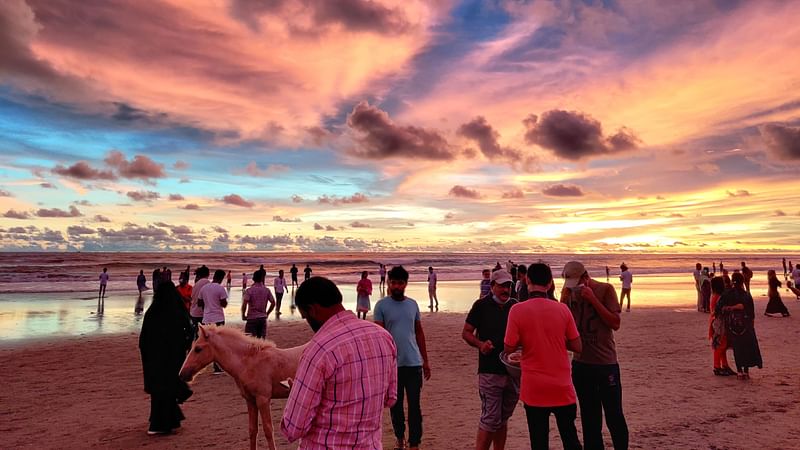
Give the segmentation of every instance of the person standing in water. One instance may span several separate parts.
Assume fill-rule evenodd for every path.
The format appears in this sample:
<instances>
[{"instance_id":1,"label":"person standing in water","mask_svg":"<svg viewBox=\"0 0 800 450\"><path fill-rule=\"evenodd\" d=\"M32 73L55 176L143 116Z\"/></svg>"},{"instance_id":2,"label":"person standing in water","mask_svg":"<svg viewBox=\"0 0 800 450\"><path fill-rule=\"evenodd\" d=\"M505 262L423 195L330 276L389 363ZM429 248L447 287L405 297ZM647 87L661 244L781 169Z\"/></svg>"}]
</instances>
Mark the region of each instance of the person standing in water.
<instances>
[{"instance_id":1,"label":"person standing in water","mask_svg":"<svg viewBox=\"0 0 800 450\"><path fill-rule=\"evenodd\" d=\"M109 279L109 276L107 272L107 268L103 268L103 270L99 277L100 285L99 289L98 306L98 313L103 312L104 308L104 299L106 291L107 283Z\"/></svg>"}]
</instances>

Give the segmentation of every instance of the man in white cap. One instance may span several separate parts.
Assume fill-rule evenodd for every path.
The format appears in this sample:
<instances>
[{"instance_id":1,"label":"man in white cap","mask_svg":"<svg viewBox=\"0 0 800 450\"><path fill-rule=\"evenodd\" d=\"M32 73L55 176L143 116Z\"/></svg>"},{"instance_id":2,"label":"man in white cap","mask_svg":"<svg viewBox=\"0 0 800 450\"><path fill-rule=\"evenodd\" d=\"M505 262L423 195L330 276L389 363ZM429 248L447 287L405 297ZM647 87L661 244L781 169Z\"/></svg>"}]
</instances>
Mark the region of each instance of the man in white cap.
<instances>
[{"instance_id":1,"label":"man in white cap","mask_svg":"<svg viewBox=\"0 0 800 450\"><path fill-rule=\"evenodd\" d=\"M499 357L503 348L510 308L517 303L510 295L513 280L508 272L501 269L492 273L490 293L474 302L467 316L462 333L462 338L470 345L478 349L478 388L481 401L481 415L479 419L476 450L489 450L492 445L495 450L501 450L505 448L507 433L507 422L512 415L519 399L519 380L509 374Z\"/></svg>"},{"instance_id":2,"label":"man in white cap","mask_svg":"<svg viewBox=\"0 0 800 450\"><path fill-rule=\"evenodd\" d=\"M563 275L565 281L560 300L569 306L575 320L582 342L582 351L574 355L572 365L572 377L579 403L585 450L600 450L604 448L602 434L603 412L615 450L627 449L629 440L628 429L622 407L622 388L613 332L619 329L621 308L614 288L611 284L599 282L591 278L581 262L571 261L564 266Z\"/></svg>"}]
</instances>

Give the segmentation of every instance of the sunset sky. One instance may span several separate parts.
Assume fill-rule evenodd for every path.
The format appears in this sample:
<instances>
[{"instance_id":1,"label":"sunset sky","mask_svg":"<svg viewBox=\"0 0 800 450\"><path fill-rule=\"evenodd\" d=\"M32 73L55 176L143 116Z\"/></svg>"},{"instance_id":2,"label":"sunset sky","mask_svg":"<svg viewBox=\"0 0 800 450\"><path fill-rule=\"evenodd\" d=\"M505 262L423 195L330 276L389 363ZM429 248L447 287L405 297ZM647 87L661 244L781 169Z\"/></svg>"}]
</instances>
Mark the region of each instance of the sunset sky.
<instances>
[{"instance_id":1,"label":"sunset sky","mask_svg":"<svg viewBox=\"0 0 800 450\"><path fill-rule=\"evenodd\" d=\"M648 0L423 1L405 0L5 0L0 3L0 247L5 250L169 250L614 252L799 251L800 239L800 1Z\"/></svg>"}]
</instances>

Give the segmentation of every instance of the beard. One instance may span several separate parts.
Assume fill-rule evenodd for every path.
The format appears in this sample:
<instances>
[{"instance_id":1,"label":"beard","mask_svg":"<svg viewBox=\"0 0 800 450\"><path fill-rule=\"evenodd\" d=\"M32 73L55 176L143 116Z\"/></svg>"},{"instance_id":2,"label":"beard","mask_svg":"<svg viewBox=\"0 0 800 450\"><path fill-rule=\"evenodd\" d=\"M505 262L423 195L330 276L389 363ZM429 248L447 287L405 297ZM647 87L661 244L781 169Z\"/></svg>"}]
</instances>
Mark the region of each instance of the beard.
<instances>
[{"instance_id":1,"label":"beard","mask_svg":"<svg viewBox=\"0 0 800 450\"><path fill-rule=\"evenodd\" d=\"M323 325L323 323L316 320L310 317L307 317L306 320L312 330L316 333Z\"/></svg>"}]
</instances>

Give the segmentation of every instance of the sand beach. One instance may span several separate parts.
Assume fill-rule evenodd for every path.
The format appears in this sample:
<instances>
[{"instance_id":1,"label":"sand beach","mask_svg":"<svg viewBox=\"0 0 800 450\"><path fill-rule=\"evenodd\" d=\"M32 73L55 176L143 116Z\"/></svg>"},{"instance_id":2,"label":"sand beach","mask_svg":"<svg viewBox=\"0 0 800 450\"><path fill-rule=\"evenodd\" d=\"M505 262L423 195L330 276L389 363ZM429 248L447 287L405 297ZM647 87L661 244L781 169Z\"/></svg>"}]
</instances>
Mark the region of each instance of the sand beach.
<instances>
[{"instance_id":1,"label":"sand beach","mask_svg":"<svg viewBox=\"0 0 800 450\"><path fill-rule=\"evenodd\" d=\"M623 314L622 328L616 335L623 384L624 406L631 436L631 449L788 449L800 446L800 362L800 328L795 317L784 319L759 316L755 323L766 367L754 371L750 382L712 375L710 349L706 336L709 317L688 307L650 307ZM143 391L136 331L41 340L0 348L0 356L6 363L3 387L0 391L0 430L5 448L216 448L247 448L247 410L231 377L202 373L194 380L194 396L182 406L187 419L177 434L161 437L146 436L149 398ZM460 339L464 313L422 312L433 374L423 389L424 449L472 449L480 407L476 385L477 354ZM293 346L308 340L312 332L302 320L270 322L270 337L280 346ZM528 437L524 412L520 405L509 423L508 449L528 449ZM384 421L384 445L388 448L393 442L387 409ZM273 401L273 418L279 418L286 400ZM560 449L555 423L551 420L551 446ZM783 296L790 310L800 315L800 303ZM767 300L756 295L756 311L762 313ZM277 432L278 448L294 448Z\"/></svg>"}]
</instances>

